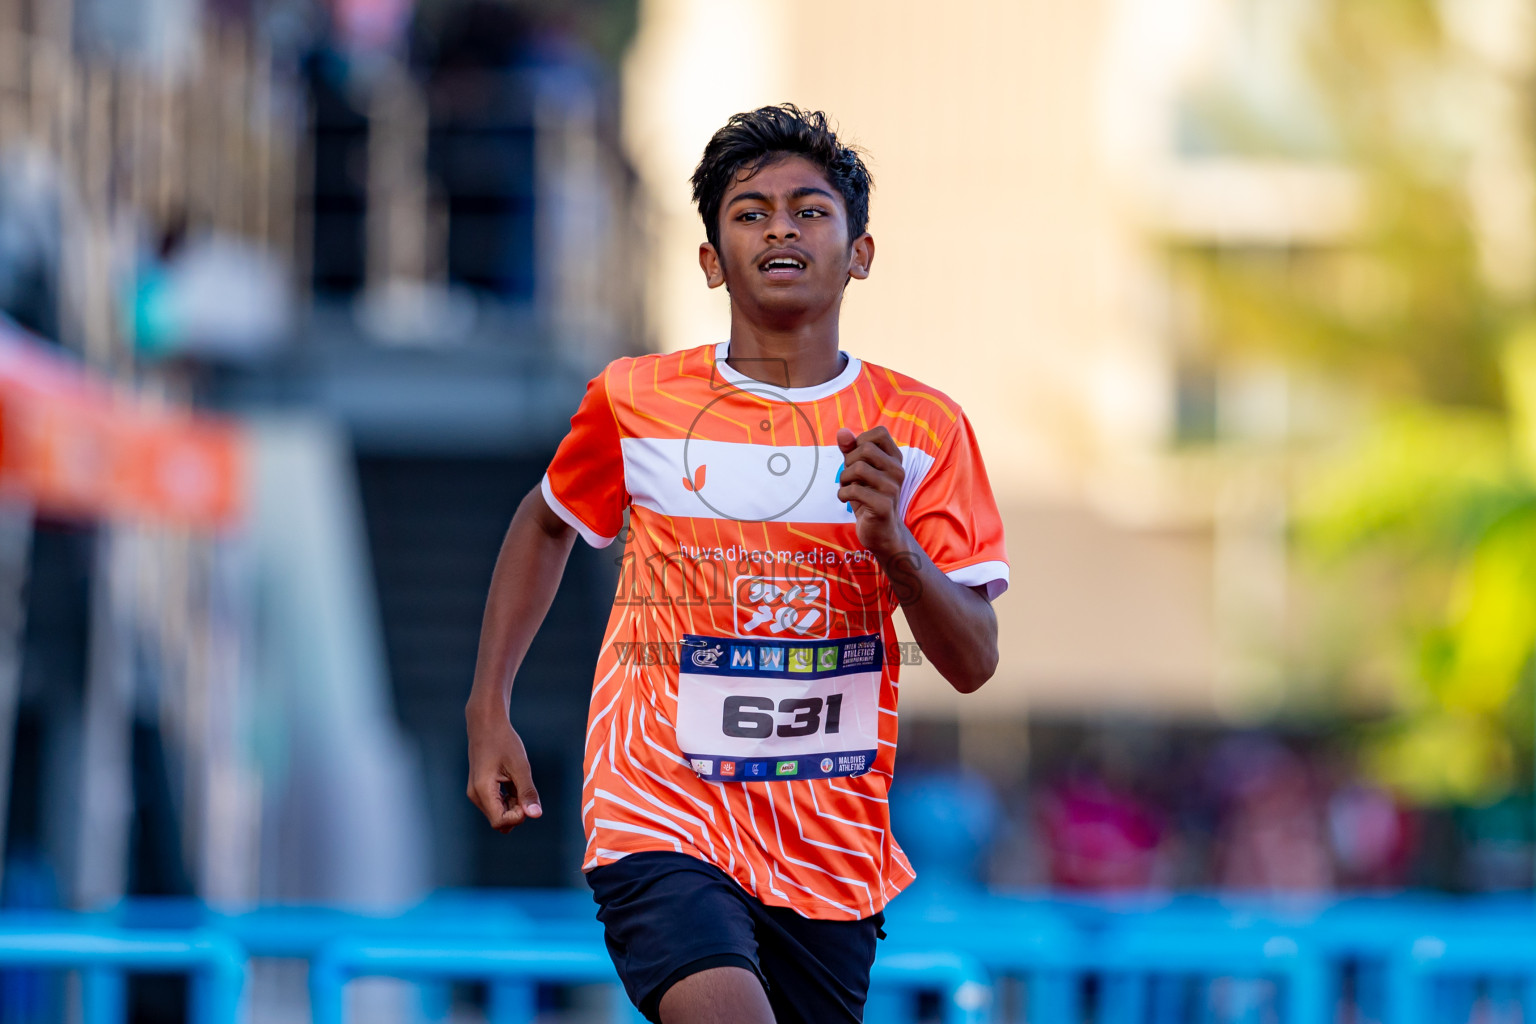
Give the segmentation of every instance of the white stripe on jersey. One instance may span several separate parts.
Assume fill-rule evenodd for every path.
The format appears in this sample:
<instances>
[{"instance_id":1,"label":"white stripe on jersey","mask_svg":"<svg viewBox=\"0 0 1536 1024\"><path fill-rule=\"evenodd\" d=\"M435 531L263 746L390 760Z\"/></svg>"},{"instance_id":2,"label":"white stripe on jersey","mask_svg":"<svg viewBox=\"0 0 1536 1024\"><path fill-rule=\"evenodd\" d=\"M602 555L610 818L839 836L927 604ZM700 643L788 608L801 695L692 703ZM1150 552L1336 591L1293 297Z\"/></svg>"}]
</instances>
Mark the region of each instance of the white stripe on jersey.
<instances>
[{"instance_id":1,"label":"white stripe on jersey","mask_svg":"<svg viewBox=\"0 0 1536 1024\"><path fill-rule=\"evenodd\" d=\"M670 517L817 524L851 524L854 514L837 498L839 469L844 465L844 455L836 445L807 446L742 443L690 438L625 437L621 440L626 488L635 504ZM920 449L899 445L905 473L897 508L903 517L912 495L931 469L934 457ZM696 491L690 488L702 467L704 485Z\"/></svg>"}]
</instances>

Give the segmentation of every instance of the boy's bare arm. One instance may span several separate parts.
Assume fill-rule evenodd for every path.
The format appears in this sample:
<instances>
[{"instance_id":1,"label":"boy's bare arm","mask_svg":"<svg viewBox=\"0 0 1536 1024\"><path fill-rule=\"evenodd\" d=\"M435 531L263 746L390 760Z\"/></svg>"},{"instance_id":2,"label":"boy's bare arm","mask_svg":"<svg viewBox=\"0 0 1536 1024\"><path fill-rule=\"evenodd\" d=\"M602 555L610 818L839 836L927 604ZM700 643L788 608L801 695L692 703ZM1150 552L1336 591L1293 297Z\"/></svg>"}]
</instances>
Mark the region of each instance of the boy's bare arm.
<instances>
[{"instance_id":1,"label":"boy's bare arm","mask_svg":"<svg viewBox=\"0 0 1536 1024\"><path fill-rule=\"evenodd\" d=\"M949 579L914 540L909 540L909 546L893 557L881 559L914 636L925 656L957 691L971 694L995 674L999 658L997 642L998 632L996 616L983 586L967 586Z\"/></svg>"},{"instance_id":2,"label":"boy's bare arm","mask_svg":"<svg viewBox=\"0 0 1536 1024\"><path fill-rule=\"evenodd\" d=\"M905 475L899 450L886 427L880 425L858 436L843 427L836 436L845 460L838 497L852 505L859 540L871 551L890 580L914 635L925 655L953 687L964 694L976 691L995 673L998 664L997 619L983 587L958 584L940 571L902 522L898 512L900 488Z\"/></svg>"},{"instance_id":3,"label":"boy's bare arm","mask_svg":"<svg viewBox=\"0 0 1536 1024\"><path fill-rule=\"evenodd\" d=\"M538 818L542 812L521 739L508 721L509 703L514 677L555 595L577 533L549 508L537 486L521 501L506 534L495 566L484 613L472 691L466 706L469 753L468 796L497 830L506 833L528 818ZM502 782L509 783L515 794L509 799L502 796Z\"/></svg>"}]
</instances>

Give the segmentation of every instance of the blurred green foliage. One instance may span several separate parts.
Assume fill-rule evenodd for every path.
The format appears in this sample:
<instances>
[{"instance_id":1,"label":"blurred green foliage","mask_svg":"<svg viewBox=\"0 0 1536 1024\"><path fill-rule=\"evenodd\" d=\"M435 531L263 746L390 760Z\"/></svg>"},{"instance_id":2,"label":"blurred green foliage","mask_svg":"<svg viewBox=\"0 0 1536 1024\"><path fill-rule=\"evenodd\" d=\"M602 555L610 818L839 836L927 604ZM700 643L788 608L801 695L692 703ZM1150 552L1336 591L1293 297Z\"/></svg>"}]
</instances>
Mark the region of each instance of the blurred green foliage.
<instances>
[{"instance_id":1,"label":"blurred green foliage","mask_svg":"<svg viewBox=\"0 0 1536 1024\"><path fill-rule=\"evenodd\" d=\"M1446 6L1425 0L1318 0L1309 43L1309 66L1342 161L1359 177L1359 217L1345 245L1309 249L1180 248L1172 254L1177 268L1198 290L1209 337L1220 352L1281 358L1350 399L1363 413L1335 436L1306 445L1295 510L1298 546L1340 585L1360 586L1358 599L1388 611L1387 653L1363 635L1353 655L1358 672L1368 663L1390 665L1395 700L1390 715L1360 728L1362 761L1380 779L1422 803L1488 804L1526 785L1535 723L1530 692L1536 637L1536 282L1491 284L1486 246L1487 214L1475 208L1472 164L1492 122L1474 119L1464 101L1492 88L1517 103L1500 144L1528 169L1536 123L1528 99L1532 83L1482 63L1443 19ZM1364 563L1391 567L1384 575L1350 572ZM1527 219L1531 211L1513 203L1501 216Z\"/></svg>"}]
</instances>

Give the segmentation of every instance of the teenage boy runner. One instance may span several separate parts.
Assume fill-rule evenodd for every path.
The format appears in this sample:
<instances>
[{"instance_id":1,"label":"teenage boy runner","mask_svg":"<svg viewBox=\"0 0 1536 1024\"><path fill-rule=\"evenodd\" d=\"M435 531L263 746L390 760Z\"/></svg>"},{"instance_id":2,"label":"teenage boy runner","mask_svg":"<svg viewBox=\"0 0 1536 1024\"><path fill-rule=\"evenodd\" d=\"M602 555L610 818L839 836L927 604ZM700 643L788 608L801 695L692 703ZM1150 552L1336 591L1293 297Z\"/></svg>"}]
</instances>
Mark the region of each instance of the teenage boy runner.
<instances>
[{"instance_id":1,"label":"teenage boy runner","mask_svg":"<svg viewBox=\"0 0 1536 1024\"><path fill-rule=\"evenodd\" d=\"M692 181L706 233L699 260L709 287L727 286L732 316L729 341L670 354L617 359L592 381L540 485L518 506L493 573L467 715L470 763L468 795L502 833L543 814L521 742L507 718L512 679L554 595L575 536L603 548L629 523L623 574L597 663L586 744L582 818L588 840L584 865L614 961L629 994L648 1019L673 1024L860 1021L885 905L914 875L889 829L887 802L897 738L898 660L891 614L899 603L924 654L959 692L976 691L998 664L993 600L1009 581L1001 524L970 424L954 401L917 381L839 351L839 308L848 280L867 278L875 250L867 225L870 176L858 154L837 139L823 114L783 105L736 115L710 140Z\"/></svg>"}]
</instances>

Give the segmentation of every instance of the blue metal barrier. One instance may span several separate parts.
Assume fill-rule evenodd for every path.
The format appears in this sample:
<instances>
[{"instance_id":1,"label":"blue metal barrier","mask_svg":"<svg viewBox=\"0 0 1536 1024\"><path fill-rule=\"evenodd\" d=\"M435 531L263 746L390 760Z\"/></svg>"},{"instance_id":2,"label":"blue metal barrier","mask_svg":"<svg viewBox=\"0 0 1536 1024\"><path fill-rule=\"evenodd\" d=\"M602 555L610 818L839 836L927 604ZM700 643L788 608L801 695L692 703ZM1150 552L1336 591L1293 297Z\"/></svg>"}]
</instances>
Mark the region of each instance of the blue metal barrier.
<instances>
[{"instance_id":1,"label":"blue metal barrier","mask_svg":"<svg viewBox=\"0 0 1536 1024\"><path fill-rule=\"evenodd\" d=\"M393 914L370 913L315 905L272 905L234 913L219 912L198 901L181 898L136 898L124 901L104 915L125 928L190 926L210 928L232 936L250 956L312 960L325 946L344 938L408 939L425 935L493 942L529 934L535 922L516 905L522 901L508 898L501 892L482 892L472 895L466 891L458 899L446 900L436 895L418 906ZM449 1015L450 993L446 986L427 982L420 992L420 1015L427 1021L445 1020ZM598 927L594 919L586 922L586 931Z\"/></svg>"},{"instance_id":2,"label":"blue metal barrier","mask_svg":"<svg viewBox=\"0 0 1536 1024\"><path fill-rule=\"evenodd\" d=\"M1191 1019L1236 1024L1254 1024L1267 1018L1289 1024L1324 1024L1332 1019L1331 1007L1327 1004L1324 963L1316 951L1294 936L1264 928L1222 930L1165 926L1154 916L1138 922L1124 922L1102 937L1090 953L1091 966L1103 976L1101 1020L1124 1024L1170 1024Z\"/></svg>"},{"instance_id":3,"label":"blue metal barrier","mask_svg":"<svg viewBox=\"0 0 1536 1024\"><path fill-rule=\"evenodd\" d=\"M312 963L310 977L312 1024L345 1024L345 986L351 979L366 976L487 980L491 982L490 1024L530 1024L536 1017L535 993L537 984L604 984L612 986L612 1021L643 1021L624 995L606 950L598 943L540 938L495 945L445 941L401 942L338 941L324 948ZM914 1019L915 1002L904 1008L899 996L925 990L938 992L943 1024L986 1024L992 999L991 978L976 959L951 951L907 951L879 957L872 972L870 1009L865 1018L890 1024Z\"/></svg>"},{"instance_id":4,"label":"blue metal barrier","mask_svg":"<svg viewBox=\"0 0 1536 1024\"><path fill-rule=\"evenodd\" d=\"M439 908L435 897L418 906L392 914L360 912L333 907L308 905L271 905L233 913L220 912L200 902L181 898L136 898L124 901L101 916L122 928L204 927L230 935L252 956L311 959L325 945L347 936L387 937L425 934L492 938L526 935L534 927L534 919L519 909L518 902L493 891L472 902L467 899L447 909Z\"/></svg>"},{"instance_id":5,"label":"blue metal barrier","mask_svg":"<svg viewBox=\"0 0 1536 1024\"><path fill-rule=\"evenodd\" d=\"M1495 927L1480 932L1464 930L1454 935L1440 934L1422 935L1404 945L1396 952L1390 973L1387 1019L1392 1024L1437 1024L1441 1022L1492 1021L1530 1021L1536 1010L1536 935L1526 928L1516 931Z\"/></svg>"},{"instance_id":6,"label":"blue metal barrier","mask_svg":"<svg viewBox=\"0 0 1536 1024\"><path fill-rule=\"evenodd\" d=\"M1273 1020L1285 1024L1467 1024L1476 1008L1505 1010L1528 1022L1536 1018L1536 909L1530 898L1466 899L1418 895L1299 900L1230 896L1152 896L1081 899L996 895L972 886L919 883L891 904L872 982L868 1020L875 1024L912 1020L920 990L939 995L945 1022L997 1020L1018 1008L1031 1024L1171 1024ZM141 938L177 933L220 936L251 956L309 957L317 965L316 984L327 993L357 974L396 974L420 983L439 1000L427 1017L447 1017L449 978L479 978L490 981L495 1022L527 1021L540 985L612 985L618 1020L636 1019L619 992L587 891L500 891L449 891L395 916L381 917L321 908L272 907L224 915L185 901L132 901L106 915L74 918L85 930ZM123 967L106 964L86 975L95 1021L121 1017ZM334 1024L340 995L316 1009L316 1020ZM38 922L11 918L9 935L32 934ZM37 964L37 960L8 960L0 949L0 964Z\"/></svg>"},{"instance_id":7,"label":"blue metal barrier","mask_svg":"<svg viewBox=\"0 0 1536 1024\"><path fill-rule=\"evenodd\" d=\"M877 957L871 975L871 988L864 1018L872 1023L910 1021L915 1019L915 1001L908 998L903 1006L903 996L910 997L921 990L938 992L942 1024L987 1024L994 998L991 978L978 960L963 953L953 952L899 951Z\"/></svg>"},{"instance_id":8,"label":"blue metal barrier","mask_svg":"<svg viewBox=\"0 0 1536 1024\"><path fill-rule=\"evenodd\" d=\"M1358 896L1342 899L1322 909L1309 927L1331 967L1331 980L1338 1005L1347 1005L1361 1024L1373 1024L1390 1019L1389 992L1397 973L1407 967L1402 957L1411 940L1429 932L1444 937L1486 934L1513 935L1536 933L1536 906L1531 897L1454 897L1420 894L1385 896ZM1461 1024L1467 1019L1449 1012L1433 1019Z\"/></svg>"},{"instance_id":9,"label":"blue metal barrier","mask_svg":"<svg viewBox=\"0 0 1536 1024\"><path fill-rule=\"evenodd\" d=\"M1315 954L1323 966L1318 1020L1373 1024L1395 1024L1387 1005L1395 959L1410 938L1432 931L1445 936L1492 929L1536 933L1536 904L1530 895L1466 897L1426 893L1331 895L1326 894L1258 895L1235 893L1170 894L1141 892L1122 895L1071 897L1041 892L1018 897L1056 908L1079 929L1087 949L1097 949L1118 926L1145 927L1153 936L1190 931L1216 936L1233 935L1260 930L1289 937ZM1187 990L1180 996L1178 984L1166 980L1149 983L1158 1019L1171 1019L1171 1007L1190 996ZM1467 1019L1447 1009L1433 1020L1438 1024L1466 1024Z\"/></svg>"},{"instance_id":10,"label":"blue metal barrier","mask_svg":"<svg viewBox=\"0 0 1536 1024\"><path fill-rule=\"evenodd\" d=\"M131 971L188 973L194 977L191 1018L196 1024L238 1024L246 967L244 952L229 936L207 930L127 930L104 924L82 915L51 915L47 918L25 917L0 921L0 965L80 970L83 980L84 1024L122 1024L124 974Z\"/></svg>"},{"instance_id":11,"label":"blue metal barrier","mask_svg":"<svg viewBox=\"0 0 1536 1024\"><path fill-rule=\"evenodd\" d=\"M538 983L607 984L616 988L614 1020L642 1020L628 1005L608 955L601 943L541 938L518 942L506 941L495 944L443 940L379 942L342 939L323 948L311 963L310 986L313 1024L345 1024L344 990L347 982L356 977L371 976L448 979L480 979L492 982L490 1024L531 1024L536 1014L535 987Z\"/></svg>"},{"instance_id":12,"label":"blue metal barrier","mask_svg":"<svg viewBox=\"0 0 1536 1024\"><path fill-rule=\"evenodd\" d=\"M1078 1024L1081 1020L1081 977L1088 958L1081 931L1067 916L1046 902L994 896L970 886L917 882L887 907L887 927L894 949L918 943L927 948L957 950L976 960L993 980L1006 977L1017 978L1025 987L1028 1019L1032 1024Z\"/></svg>"}]
</instances>

